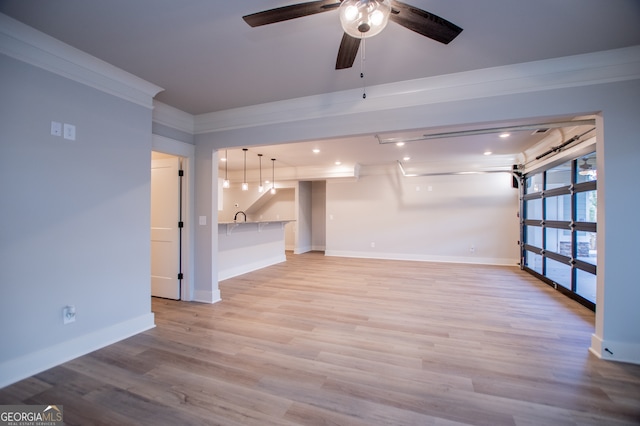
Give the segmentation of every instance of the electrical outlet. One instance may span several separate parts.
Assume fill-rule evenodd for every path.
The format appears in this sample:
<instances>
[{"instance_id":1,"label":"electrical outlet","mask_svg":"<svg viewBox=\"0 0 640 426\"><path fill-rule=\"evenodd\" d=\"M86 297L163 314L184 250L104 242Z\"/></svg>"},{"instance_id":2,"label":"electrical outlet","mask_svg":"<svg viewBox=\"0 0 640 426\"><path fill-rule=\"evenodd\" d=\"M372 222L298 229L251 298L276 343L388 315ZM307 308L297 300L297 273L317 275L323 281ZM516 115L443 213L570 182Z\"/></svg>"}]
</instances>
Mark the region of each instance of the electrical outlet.
<instances>
[{"instance_id":1,"label":"electrical outlet","mask_svg":"<svg viewBox=\"0 0 640 426\"><path fill-rule=\"evenodd\" d=\"M51 135L56 136L62 136L62 123L54 121L52 121L51 124Z\"/></svg>"},{"instance_id":2,"label":"electrical outlet","mask_svg":"<svg viewBox=\"0 0 640 426\"><path fill-rule=\"evenodd\" d=\"M75 306L71 305L64 307L62 312L63 316L63 324L68 324L76 321L76 311Z\"/></svg>"},{"instance_id":3,"label":"electrical outlet","mask_svg":"<svg viewBox=\"0 0 640 426\"><path fill-rule=\"evenodd\" d=\"M370 242L371 248L375 248L375 242L371 242L371 244Z\"/></svg>"}]
</instances>

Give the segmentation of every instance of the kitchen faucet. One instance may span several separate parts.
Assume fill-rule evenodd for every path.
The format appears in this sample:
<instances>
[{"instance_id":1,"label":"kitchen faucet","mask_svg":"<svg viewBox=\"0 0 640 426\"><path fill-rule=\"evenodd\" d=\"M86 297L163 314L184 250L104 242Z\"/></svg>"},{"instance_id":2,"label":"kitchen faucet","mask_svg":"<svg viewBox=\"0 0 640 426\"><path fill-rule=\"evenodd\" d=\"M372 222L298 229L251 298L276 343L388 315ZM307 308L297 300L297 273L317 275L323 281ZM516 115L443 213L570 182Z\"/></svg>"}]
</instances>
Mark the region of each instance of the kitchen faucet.
<instances>
[{"instance_id":1,"label":"kitchen faucet","mask_svg":"<svg viewBox=\"0 0 640 426\"><path fill-rule=\"evenodd\" d=\"M246 215L243 211L239 211L235 213L234 218L234 222L237 221L237 215L241 213L244 217L244 222L246 222Z\"/></svg>"}]
</instances>

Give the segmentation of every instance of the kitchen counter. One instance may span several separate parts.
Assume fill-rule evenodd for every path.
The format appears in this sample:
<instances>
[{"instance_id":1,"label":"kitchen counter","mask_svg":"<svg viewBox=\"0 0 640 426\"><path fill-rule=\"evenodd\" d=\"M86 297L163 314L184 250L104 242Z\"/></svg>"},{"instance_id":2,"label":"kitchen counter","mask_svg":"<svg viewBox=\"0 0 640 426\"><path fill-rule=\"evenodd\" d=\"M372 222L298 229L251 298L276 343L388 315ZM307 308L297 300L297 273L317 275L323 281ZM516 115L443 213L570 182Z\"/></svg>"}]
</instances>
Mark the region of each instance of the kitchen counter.
<instances>
[{"instance_id":1,"label":"kitchen counter","mask_svg":"<svg viewBox=\"0 0 640 426\"><path fill-rule=\"evenodd\" d=\"M275 264L286 261L285 251L284 230L286 224L293 220L277 220L273 221L252 221L222 222L218 223L218 282L223 280Z\"/></svg>"}]
</instances>

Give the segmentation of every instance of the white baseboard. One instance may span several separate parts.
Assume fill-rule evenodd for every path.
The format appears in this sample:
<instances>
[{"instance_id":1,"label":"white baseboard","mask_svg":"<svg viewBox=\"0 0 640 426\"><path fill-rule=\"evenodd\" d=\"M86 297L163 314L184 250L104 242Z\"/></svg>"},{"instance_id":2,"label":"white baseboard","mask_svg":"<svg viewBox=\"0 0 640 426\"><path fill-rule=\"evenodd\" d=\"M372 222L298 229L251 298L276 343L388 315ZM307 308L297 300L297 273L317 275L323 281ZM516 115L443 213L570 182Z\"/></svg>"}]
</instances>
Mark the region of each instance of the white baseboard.
<instances>
[{"instance_id":1,"label":"white baseboard","mask_svg":"<svg viewBox=\"0 0 640 426\"><path fill-rule=\"evenodd\" d=\"M71 360L155 327L153 312L101 329L19 357L0 363L0 388L4 387Z\"/></svg>"},{"instance_id":2,"label":"white baseboard","mask_svg":"<svg viewBox=\"0 0 640 426\"><path fill-rule=\"evenodd\" d=\"M473 257L440 256L428 255L393 253L360 252L331 250L325 250L325 256L344 257L365 258L387 260L403 260L412 261L433 262L456 263L507 266L518 266L519 259Z\"/></svg>"},{"instance_id":3,"label":"white baseboard","mask_svg":"<svg viewBox=\"0 0 640 426\"><path fill-rule=\"evenodd\" d=\"M195 290L193 300L191 301L212 304L221 301L220 290L212 291Z\"/></svg>"},{"instance_id":4,"label":"white baseboard","mask_svg":"<svg viewBox=\"0 0 640 426\"><path fill-rule=\"evenodd\" d=\"M300 254L308 252L312 250L311 246L307 245L308 246L299 247L294 249L293 253L296 254Z\"/></svg>"},{"instance_id":5,"label":"white baseboard","mask_svg":"<svg viewBox=\"0 0 640 426\"><path fill-rule=\"evenodd\" d=\"M599 358L614 361L631 363L640 365L640 344L607 340L602 340L600 337L593 334L591 340L591 346L589 351Z\"/></svg>"}]
</instances>

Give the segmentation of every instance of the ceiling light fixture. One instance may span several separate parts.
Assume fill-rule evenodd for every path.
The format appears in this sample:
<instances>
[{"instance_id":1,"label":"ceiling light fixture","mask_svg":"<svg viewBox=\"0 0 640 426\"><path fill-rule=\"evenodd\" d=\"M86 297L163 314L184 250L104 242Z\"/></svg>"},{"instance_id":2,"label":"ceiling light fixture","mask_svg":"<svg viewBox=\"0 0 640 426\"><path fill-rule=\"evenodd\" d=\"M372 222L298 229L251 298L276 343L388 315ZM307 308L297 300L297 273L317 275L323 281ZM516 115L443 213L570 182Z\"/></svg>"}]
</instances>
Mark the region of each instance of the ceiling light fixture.
<instances>
[{"instance_id":1,"label":"ceiling light fixture","mask_svg":"<svg viewBox=\"0 0 640 426\"><path fill-rule=\"evenodd\" d=\"M244 191L248 190L248 184L246 178L246 155L248 150L247 148L243 148L244 156L243 181L242 186L242 190Z\"/></svg>"},{"instance_id":2,"label":"ceiling light fixture","mask_svg":"<svg viewBox=\"0 0 640 426\"><path fill-rule=\"evenodd\" d=\"M260 172L259 177L260 180L259 181L258 192L261 193L265 190L264 189L262 177L262 158L263 154L257 154L259 158L259 168Z\"/></svg>"},{"instance_id":3,"label":"ceiling light fixture","mask_svg":"<svg viewBox=\"0 0 640 426\"><path fill-rule=\"evenodd\" d=\"M340 5L339 10L339 14L342 27L345 32L352 37L359 39L371 37L380 33L387 25L391 11L390 0L343 0Z\"/></svg>"},{"instance_id":4,"label":"ceiling light fixture","mask_svg":"<svg viewBox=\"0 0 640 426\"><path fill-rule=\"evenodd\" d=\"M318 154L320 151L320 149L316 148L311 151L315 154Z\"/></svg>"},{"instance_id":5,"label":"ceiling light fixture","mask_svg":"<svg viewBox=\"0 0 640 426\"><path fill-rule=\"evenodd\" d=\"M275 163L276 159L274 158L271 159L272 163L272 179L271 183L272 183L270 192L272 193L270 194L276 194L275 183Z\"/></svg>"},{"instance_id":6,"label":"ceiling light fixture","mask_svg":"<svg viewBox=\"0 0 640 426\"><path fill-rule=\"evenodd\" d=\"M230 187L230 183L228 177L228 153L226 149L225 152L225 159L224 157L225 165L225 178L223 182L223 188L228 188Z\"/></svg>"},{"instance_id":7,"label":"ceiling light fixture","mask_svg":"<svg viewBox=\"0 0 640 426\"><path fill-rule=\"evenodd\" d=\"M502 138L508 138L510 135L510 133L506 132L504 132L500 134L499 137Z\"/></svg>"},{"instance_id":8,"label":"ceiling light fixture","mask_svg":"<svg viewBox=\"0 0 640 426\"><path fill-rule=\"evenodd\" d=\"M492 155L492 151L485 151L484 154L486 156Z\"/></svg>"}]
</instances>

